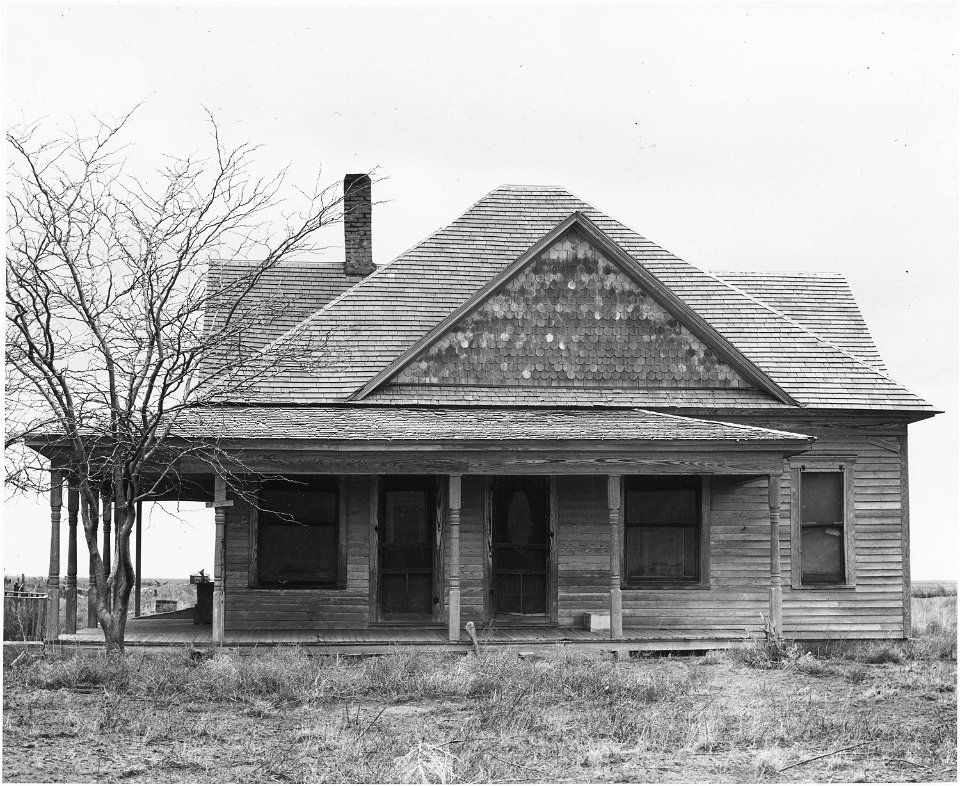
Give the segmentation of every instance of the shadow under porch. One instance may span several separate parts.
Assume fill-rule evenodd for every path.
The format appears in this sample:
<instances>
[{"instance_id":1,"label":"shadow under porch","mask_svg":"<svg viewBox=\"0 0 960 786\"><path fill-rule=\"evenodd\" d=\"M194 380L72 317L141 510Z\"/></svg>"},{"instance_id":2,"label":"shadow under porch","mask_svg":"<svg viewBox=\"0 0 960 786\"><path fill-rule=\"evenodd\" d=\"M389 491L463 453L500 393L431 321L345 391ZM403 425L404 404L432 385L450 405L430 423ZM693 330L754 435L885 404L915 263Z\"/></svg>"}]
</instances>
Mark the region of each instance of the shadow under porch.
<instances>
[{"instance_id":1,"label":"shadow under porch","mask_svg":"<svg viewBox=\"0 0 960 786\"><path fill-rule=\"evenodd\" d=\"M592 632L578 627L538 625L512 626L478 629L477 636L480 648L491 647L511 651L541 651L562 648L568 650L625 653L722 649L742 645L751 633L742 629L694 629L679 631L627 628L620 639L611 639L607 631ZM465 632L457 642L450 642L446 626L420 628L406 627L375 627L319 631L282 629L235 631L225 634L223 646L247 649L270 646L297 646L307 648L314 654L345 655L386 654L400 648L431 652L473 652L473 643ZM210 626L193 625L189 620L141 618L128 621L126 639L127 648L202 647L213 645ZM58 642L62 645L90 648L103 647L103 638L97 629L85 629L73 634L61 634Z\"/></svg>"}]
</instances>

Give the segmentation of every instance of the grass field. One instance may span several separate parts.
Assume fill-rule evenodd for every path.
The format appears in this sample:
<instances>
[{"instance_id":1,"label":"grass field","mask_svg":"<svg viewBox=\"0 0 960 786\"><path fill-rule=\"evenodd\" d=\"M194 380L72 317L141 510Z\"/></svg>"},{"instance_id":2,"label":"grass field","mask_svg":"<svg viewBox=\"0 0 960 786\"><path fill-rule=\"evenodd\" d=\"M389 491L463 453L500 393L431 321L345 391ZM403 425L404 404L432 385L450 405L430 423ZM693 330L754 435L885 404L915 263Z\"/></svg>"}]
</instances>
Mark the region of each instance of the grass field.
<instances>
[{"instance_id":1,"label":"grass field","mask_svg":"<svg viewBox=\"0 0 960 786\"><path fill-rule=\"evenodd\" d=\"M532 660L493 651L467 657L403 653L368 659L319 658L294 649L267 650L243 656L228 651L126 656L126 661L67 654L22 665L9 665L21 647L4 651L3 779L7 781L110 782L581 782L614 781L668 782L951 781L956 780L956 596L914 599L918 639L907 644L865 643L831 657L817 657L793 647L747 649L696 657L614 660L563 651Z\"/></svg>"}]
</instances>

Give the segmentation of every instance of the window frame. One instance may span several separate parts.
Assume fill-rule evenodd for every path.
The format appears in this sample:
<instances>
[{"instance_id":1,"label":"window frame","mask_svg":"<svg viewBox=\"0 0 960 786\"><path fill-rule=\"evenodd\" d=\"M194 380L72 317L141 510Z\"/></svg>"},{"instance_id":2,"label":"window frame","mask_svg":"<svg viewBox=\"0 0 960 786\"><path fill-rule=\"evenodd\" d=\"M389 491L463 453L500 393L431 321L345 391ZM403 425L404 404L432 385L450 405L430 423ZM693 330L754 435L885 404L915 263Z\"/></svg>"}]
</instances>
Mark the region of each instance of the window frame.
<instances>
[{"instance_id":1,"label":"window frame","mask_svg":"<svg viewBox=\"0 0 960 786\"><path fill-rule=\"evenodd\" d=\"M856 456L842 456L830 457L823 456L791 462L791 503L790 507L791 529L791 587L798 590L851 589L856 587L855 460ZM842 473L843 549L842 562L844 569L844 580L840 582L802 582L801 476L803 472L830 473Z\"/></svg>"},{"instance_id":2,"label":"window frame","mask_svg":"<svg viewBox=\"0 0 960 786\"><path fill-rule=\"evenodd\" d=\"M621 483L619 542L621 582L621 589L662 589L685 590L710 590L710 529L711 489L710 475L693 476L687 475L623 475ZM699 507L698 516L699 537L698 542L698 579L667 580L659 578L630 579L627 568L626 537L627 525L627 493L629 485L634 478L653 479L688 479L692 477L697 480L698 503Z\"/></svg>"},{"instance_id":3,"label":"window frame","mask_svg":"<svg viewBox=\"0 0 960 786\"><path fill-rule=\"evenodd\" d=\"M331 478L336 488L337 500L336 504L337 518L335 526L337 575L335 580L331 582L298 583L293 585L260 581L259 570L260 505L264 482L258 483L254 491L256 503L250 507L248 588L275 591L296 591L341 590L346 589L347 569L347 496L348 489L347 476L310 474L280 476L286 480L301 481L312 478Z\"/></svg>"}]
</instances>

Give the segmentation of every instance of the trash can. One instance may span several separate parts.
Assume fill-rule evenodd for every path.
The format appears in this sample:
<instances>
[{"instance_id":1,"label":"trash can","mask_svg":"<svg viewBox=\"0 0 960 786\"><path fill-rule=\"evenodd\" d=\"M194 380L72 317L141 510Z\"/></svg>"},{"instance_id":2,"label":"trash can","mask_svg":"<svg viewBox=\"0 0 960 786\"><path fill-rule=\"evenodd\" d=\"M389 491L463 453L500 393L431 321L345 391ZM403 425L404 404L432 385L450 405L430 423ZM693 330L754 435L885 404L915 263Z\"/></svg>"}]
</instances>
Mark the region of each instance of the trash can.
<instances>
[{"instance_id":1,"label":"trash can","mask_svg":"<svg viewBox=\"0 0 960 786\"><path fill-rule=\"evenodd\" d=\"M208 625L212 624L213 588L213 582L208 580L201 583L196 583L197 595L197 602L194 611L194 625Z\"/></svg>"}]
</instances>

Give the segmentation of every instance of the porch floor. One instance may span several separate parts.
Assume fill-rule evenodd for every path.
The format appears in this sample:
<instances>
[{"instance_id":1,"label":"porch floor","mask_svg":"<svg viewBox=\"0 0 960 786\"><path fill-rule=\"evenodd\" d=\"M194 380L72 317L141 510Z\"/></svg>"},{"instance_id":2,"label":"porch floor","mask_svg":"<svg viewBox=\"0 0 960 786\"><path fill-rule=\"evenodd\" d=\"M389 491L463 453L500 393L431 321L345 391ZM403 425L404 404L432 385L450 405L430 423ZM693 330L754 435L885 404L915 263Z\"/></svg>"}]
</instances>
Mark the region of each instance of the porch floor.
<instances>
[{"instance_id":1,"label":"porch floor","mask_svg":"<svg viewBox=\"0 0 960 786\"><path fill-rule=\"evenodd\" d=\"M535 650L560 646L603 651L684 651L728 648L742 644L752 633L742 629L720 630L671 630L644 628L626 628L622 639L612 640L606 632L593 632L577 627L547 626L511 626L478 629L477 634L480 645L515 650ZM376 626L368 628L319 630L274 630L226 631L224 646L241 647L296 645L307 647L319 654L372 654L389 652L399 646L421 650L465 652L473 648L467 633L462 631L459 643L448 642L446 629L438 628ZM127 624L125 642L132 647L199 646L212 644L210 625L194 625L191 620L171 619L131 618ZM59 641L62 645L101 646L104 640L98 628L85 628L74 634L61 634Z\"/></svg>"}]
</instances>

